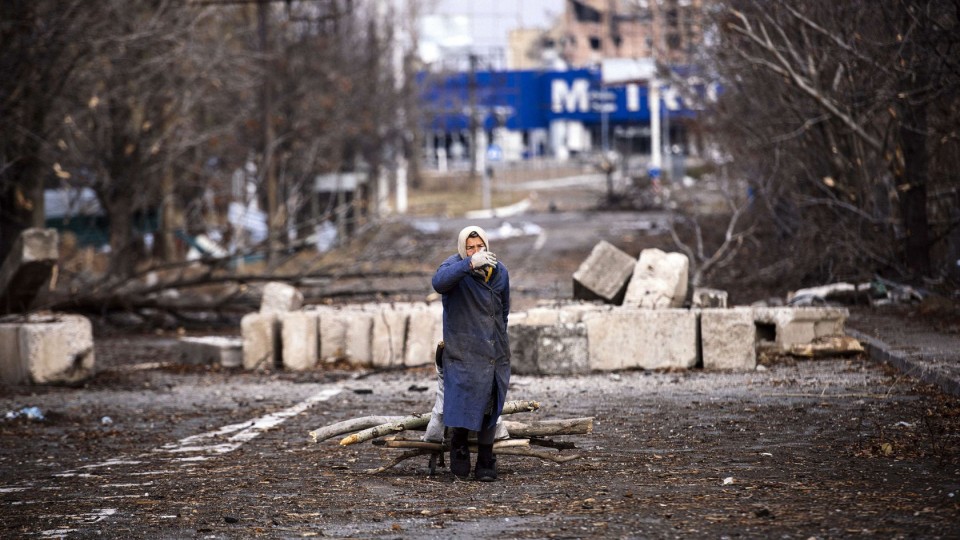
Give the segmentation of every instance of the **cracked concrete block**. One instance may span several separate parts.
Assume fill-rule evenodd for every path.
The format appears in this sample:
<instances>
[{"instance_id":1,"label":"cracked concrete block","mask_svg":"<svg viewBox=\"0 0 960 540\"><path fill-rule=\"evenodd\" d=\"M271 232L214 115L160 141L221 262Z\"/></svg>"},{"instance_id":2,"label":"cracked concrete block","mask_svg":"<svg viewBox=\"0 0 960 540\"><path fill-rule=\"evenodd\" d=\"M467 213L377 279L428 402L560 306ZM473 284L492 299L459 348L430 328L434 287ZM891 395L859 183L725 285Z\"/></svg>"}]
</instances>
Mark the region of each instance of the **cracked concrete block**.
<instances>
[{"instance_id":1,"label":"cracked concrete block","mask_svg":"<svg viewBox=\"0 0 960 540\"><path fill-rule=\"evenodd\" d=\"M372 366L377 367L393 367L403 365L405 348L405 340L409 318L409 306L398 304L382 306L373 318L372 340L371 344L372 350Z\"/></svg>"},{"instance_id":2,"label":"cracked concrete block","mask_svg":"<svg viewBox=\"0 0 960 540\"><path fill-rule=\"evenodd\" d=\"M432 364L435 360L435 353L438 342L442 340L442 305L438 303L417 305L410 311L404 356L404 366L418 366Z\"/></svg>"},{"instance_id":3,"label":"cracked concrete block","mask_svg":"<svg viewBox=\"0 0 960 540\"><path fill-rule=\"evenodd\" d=\"M203 336L199 337L181 337L178 342L181 361L186 364L195 365L218 365L229 368L242 367L243 363L243 342L241 338L235 338L220 336Z\"/></svg>"},{"instance_id":4,"label":"cracked concrete block","mask_svg":"<svg viewBox=\"0 0 960 540\"><path fill-rule=\"evenodd\" d=\"M756 330L752 308L733 308L731 309L704 309L700 311L700 330L703 368L709 370L752 370L756 368Z\"/></svg>"},{"instance_id":5,"label":"cracked concrete block","mask_svg":"<svg viewBox=\"0 0 960 540\"><path fill-rule=\"evenodd\" d=\"M300 310L303 303L303 295L297 288L282 282L269 282L264 286L260 308L260 313L264 314L273 313L277 314Z\"/></svg>"},{"instance_id":6,"label":"cracked concrete block","mask_svg":"<svg viewBox=\"0 0 960 540\"><path fill-rule=\"evenodd\" d=\"M651 310L643 309L622 309L584 315L588 341L590 367L594 370L613 370L637 368L648 369L677 368L691 368L697 364L697 325L696 314L688 310L676 309Z\"/></svg>"},{"instance_id":7,"label":"cracked concrete block","mask_svg":"<svg viewBox=\"0 0 960 540\"><path fill-rule=\"evenodd\" d=\"M573 276L573 295L575 299L590 300L595 300L599 299L612 304L621 304L629 281L634 271L635 259L626 253L606 241L601 241L595 245L587 259L583 261Z\"/></svg>"},{"instance_id":8,"label":"cracked concrete block","mask_svg":"<svg viewBox=\"0 0 960 540\"><path fill-rule=\"evenodd\" d=\"M282 353L281 357L283 368L298 371L308 370L315 367L319 358L318 329L319 312L314 311L293 311L280 315Z\"/></svg>"},{"instance_id":9,"label":"cracked concrete block","mask_svg":"<svg viewBox=\"0 0 960 540\"><path fill-rule=\"evenodd\" d=\"M95 360L92 326L88 318L78 315L55 314L51 315L32 315L21 321L0 325L0 374L5 382L16 384L30 383L39 384L63 384L81 381L93 375Z\"/></svg>"},{"instance_id":10,"label":"cracked concrete block","mask_svg":"<svg viewBox=\"0 0 960 540\"><path fill-rule=\"evenodd\" d=\"M657 249L644 249L635 265L622 305L626 307L636 307L650 309L680 308L687 297L689 260L683 253L667 253Z\"/></svg>"},{"instance_id":11,"label":"cracked concrete block","mask_svg":"<svg viewBox=\"0 0 960 540\"><path fill-rule=\"evenodd\" d=\"M277 313L250 313L241 318L241 331L243 346L243 368L248 370L259 369L270 369L279 366L280 342L280 327Z\"/></svg>"},{"instance_id":12,"label":"cracked concrete block","mask_svg":"<svg viewBox=\"0 0 960 540\"><path fill-rule=\"evenodd\" d=\"M796 345L808 345L818 338L834 335L843 335L845 322L849 315L847 308L827 307L753 307L757 336L761 341L772 342L779 350L786 351Z\"/></svg>"}]
</instances>

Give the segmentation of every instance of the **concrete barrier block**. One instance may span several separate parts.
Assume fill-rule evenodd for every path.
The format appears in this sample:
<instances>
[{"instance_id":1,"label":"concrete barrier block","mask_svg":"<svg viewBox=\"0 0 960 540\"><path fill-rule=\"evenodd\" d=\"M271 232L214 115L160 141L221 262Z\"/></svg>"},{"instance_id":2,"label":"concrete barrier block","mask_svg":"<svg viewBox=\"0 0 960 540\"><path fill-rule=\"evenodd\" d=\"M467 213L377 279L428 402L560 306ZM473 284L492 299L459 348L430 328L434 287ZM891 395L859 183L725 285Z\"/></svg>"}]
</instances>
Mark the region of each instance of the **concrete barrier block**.
<instances>
[{"instance_id":1,"label":"concrete barrier block","mask_svg":"<svg viewBox=\"0 0 960 540\"><path fill-rule=\"evenodd\" d=\"M641 252L625 294L623 305L627 307L636 307L650 309L678 308L682 306L686 297L688 282L689 259L682 253L666 253L658 249L646 249Z\"/></svg>"},{"instance_id":2,"label":"concrete barrier block","mask_svg":"<svg viewBox=\"0 0 960 540\"><path fill-rule=\"evenodd\" d=\"M331 307L327 307L317 310L318 337L319 357L321 361L331 362L347 357L347 329L350 315L350 311Z\"/></svg>"},{"instance_id":3,"label":"concrete barrier block","mask_svg":"<svg viewBox=\"0 0 960 540\"><path fill-rule=\"evenodd\" d=\"M404 356L404 366L414 366L427 365L435 362L435 353L438 342L442 340L442 305L438 303L417 305L409 314L409 318Z\"/></svg>"},{"instance_id":4,"label":"concrete barrier block","mask_svg":"<svg viewBox=\"0 0 960 540\"><path fill-rule=\"evenodd\" d=\"M280 331L278 317L275 313L250 313L241 318L241 331L243 346L243 368L248 370L259 369L270 369L279 366L279 349Z\"/></svg>"},{"instance_id":5,"label":"concrete barrier block","mask_svg":"<svg viewBox=\"0 0 960 540\"><path fill-rule=\"evenodd\" d=\"M704 309L700 311L700 329L703 368L709 370L752 370L756 368L756 327L754 323L753 312L751 308L734 308L730 309Z\"/></svg>"},{"instance_id":6,"label":"concrete barrier block","mask_svg":"<svg viewBox=\"0 0 960 540\"><path fill-rule=\"evenodd\" d=\"M816 338L831 335L844 335L845 320L849 317L849 312L846 308L828 307L753 307L754 319L758 334L762 340L773 343L778 349L785 351L796 345L804 345L812 343Z\"/></svg>"},{"instance_id":7,"label":"concrete barrier block","mask_svg":"<svg viewBox=\"0 0 960 540\"><path fill-rule=\"evenodd\" d=\"M300 310L303 303L303 295L297 288L282 282L269 282L264 287L261 300L260 313L266 314L269 313L282 313Z\"/></svg>"},{"instance_id":8,"label":"concrete barrier block","mask_svg":"<svg viewBox=\"0 0 960 540\"><path fill-rule=\"evenodd\" d=\"M587 331L590 368L594 370L614 370L635 368L650 369L673 368L690 368L695 366L697 361L697 323L696 314L688 310L676 309L655 310L637 309L617 309L583 316Z\"/></svg>"},{"instance_id":9,"label":"concrete barrier block","mask_svg":"<svg viewBox=\"0 0 960 540\"><path fill-rule=\"evenodd\" d=\"M21 360L19 348L19 333L20 323L0 323L0 382L7 384L24 384L29 382L29 372L27 364Z\"/></svg>"},{"instance_id":10,"label":"concrete barrier block","mask_svg":"<svg viewBox=\"0 0 960 540\"><path fill-rule=\"evenodd\" d=\"M218 365L229 368L242 367L243 363L243 342L241 338L235 338L220 336L203 336L199 337L181 337L178 342L181 361L186 364L197 365Z\"/></svg>"},{"instance_id":11,"label":"concrete barrier block","mask_svg":"<svg viewBox=\"0 0 960 540\"><path fill-rule=\"evenodd\" d=\"M373 350L372 346L374 318L377 312L370 309L350 310L346 325L345 339L346 347L346 358L353 365L368 367L373 366Z\"/></svg>"},{"instance_id":12,"label":"concrete barrier block","mask_svg":"<svg viewBox=\"0 0 960 540\"><path fill-rule=\"evenodd\" d=\"M85 379L93 375L95 359L92 326L89 320L82 315L56 315L30 316L25 322L21 323L18 334L19 350L19 360L26 369L29 381L36 384L61 383L74 383Z\"/></svg>"},{"instance_id":13,"label":"concrete barrier block","mask_svg":"<svg viewBox=\"0 0 960 540\"><path fill-rule=\"evenodd\" d=\"M318 329L319 312L313 311L295 311L286 313L280 315L282 353L281 357L283 368L298 371L308 370L315 367L319 358Z\"/></svg>"},{"instance_id":14,"label":"concrete barrier block","mask_svg":"<svg viewBox=\"0 0 960 540\"><path fill-rule=\"evenodd\" d=\"M564 324L562 325L518 325L509 328L511 355L511 371L518 374L564 375L588 373L590 368L586 325L580 324Z\"/></svg>"},{"instance_id":15,"label":"concrete barrier block","mask_svg":"<svg viewBox=\"0 0 960 540\"><path fill-rule=\"evenodd\" d=\"M28 228L21 232L6 258L0 261L0 313L10 313L27 311L37 296L49 282L58 259L58 232L54 229Z\"/></svg>"},{"instance_id":16,"label":"concrete barrier block","mask_svg":"<svg viewBox=\"0 0 960 540\"><path fill-rule=\"evenodd\" d=\"M607 303L618 304L622 303L627 284L634 271L635 259L626 253L606 241L602 241L595 245L587 259L582 263L573 275L573 295L575 299L590 300L600 299Z\"/></svg>"},{"instance_id":17,"label":"concrete barrier block","mask_svg":"<svg viewBox=\"0 0 960 540\"><path fill-rule=\"evenodd\" d=\"M536 346L541 326L524 324L510 324L508 328L509 341L511 356L510 361L511 373L520 374L540 374L537 361L538 351Z\"/></svg>"},{"instance_id":18,"label":"concrete barrier block","mask_svg":"<svg viewBox=\"0 0 960 540\"><path fill-rule=\"evenodd\" d=\"M398 305L392 306L383 306L373 317L372 339L371 343L372 363L373 367L393 367L403 365L405 348L405 339L407 332L407 325L409 318L409 305Z\"/></svg>"}]
</instances>

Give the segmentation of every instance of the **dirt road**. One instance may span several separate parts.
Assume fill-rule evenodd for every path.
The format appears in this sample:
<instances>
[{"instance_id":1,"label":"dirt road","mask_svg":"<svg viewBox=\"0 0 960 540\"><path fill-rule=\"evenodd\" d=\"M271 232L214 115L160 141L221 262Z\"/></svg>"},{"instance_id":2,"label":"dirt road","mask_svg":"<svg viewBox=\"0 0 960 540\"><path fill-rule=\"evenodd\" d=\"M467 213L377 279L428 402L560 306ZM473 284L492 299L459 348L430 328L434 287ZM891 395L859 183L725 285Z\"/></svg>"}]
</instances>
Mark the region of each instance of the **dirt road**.
<instances>
[{"instance_id":1,"label":"dirt road","mask_svg":"<svg viewBox=\"0 0 960 540\"><path fill-rule=\"evenodd\" d=\"M335 441L313 444L306 435L311 429L356 416L428 411L432 403L433 375L427 368L359 376L351 371L258 374L153 366L176 361L171 339L142 336L99 340L96 348L104 369L85 389L14 388L0 399L0 411L38 406L46 420L0 420L0 536L7 538L282 538L323 537L696 538L960 537L960 466L958 401L861 358L777 363L752 373L632 372L574 377L513 377L509 398L540 400L541 411L521 415L541 419L594 416L594 434L564 438L575 443L581 458L562 465L509 455L500 458L501 480L491 484L456 480L446 470L429 477L426 457L409 460L384 473L369 475L364 470L385 464L398 453L369 444L341 448Z\"/></svg>"}]
</instances>

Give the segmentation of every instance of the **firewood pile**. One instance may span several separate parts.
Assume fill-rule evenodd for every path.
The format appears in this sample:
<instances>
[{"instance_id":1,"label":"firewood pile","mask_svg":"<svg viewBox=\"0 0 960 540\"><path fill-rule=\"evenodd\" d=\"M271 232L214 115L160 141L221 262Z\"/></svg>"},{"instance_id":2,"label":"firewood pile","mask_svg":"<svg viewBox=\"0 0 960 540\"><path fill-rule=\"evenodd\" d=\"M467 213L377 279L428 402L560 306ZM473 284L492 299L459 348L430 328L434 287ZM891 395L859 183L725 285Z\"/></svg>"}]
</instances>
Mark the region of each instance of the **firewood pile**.
<instances>
[{"instance_id":1,"label":"firewood pile","mask_svg":"<svg viewBox=\"0 0 960 540\"><path fill-rule=\"evenodd\" d=\"M396 458L383 466L365 471L372 474L383 472L408 459L420 456L430 456L430 473L435 474L438 461L443 466L443 453L450 450L446 440L442 443L425 441L418 435L408 434L412 431L425 429L431 418L431 412L406 416L369 416L351 419L328 425L310 432L310 437L316 444L338 436L347 435L338 442L342 447L369 441L376 446L403 450ZM509 434L508 438L494 441L494 453L499 455L526 456L559 463L579 458L574 442L552 439L557 436L590 434L593 428L593 416L579 418L522 422L502 419L503 424ZM539 410L540 405L537 401L518 400L505 403L502 416ZM476 452L476 446L472 445L471 452Z\"/></svg>"}]
</instances>

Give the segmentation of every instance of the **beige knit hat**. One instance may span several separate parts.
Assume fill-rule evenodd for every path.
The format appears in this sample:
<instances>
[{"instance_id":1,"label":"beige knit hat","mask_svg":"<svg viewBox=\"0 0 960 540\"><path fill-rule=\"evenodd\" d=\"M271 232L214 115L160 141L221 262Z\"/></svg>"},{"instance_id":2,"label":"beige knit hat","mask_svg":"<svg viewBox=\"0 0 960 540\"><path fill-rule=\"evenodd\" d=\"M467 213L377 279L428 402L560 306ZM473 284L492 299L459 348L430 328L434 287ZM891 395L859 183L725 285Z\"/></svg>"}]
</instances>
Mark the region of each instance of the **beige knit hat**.
<instances>
[{"instance_id":1,"label":"beige knit hat","mask_svg":"<svg viewBox=\"0 0 960 540\"><path fill-rule=\"evenodd\" d=\"M458 252L462 259L467 258L466 251L466 241L469 237L471 233L476 232L484 243L487 251L491 249L488 241L486 232L481 227L475 226L467 226L460 231L458 239Z\"/></svg>"}]
</instances>

